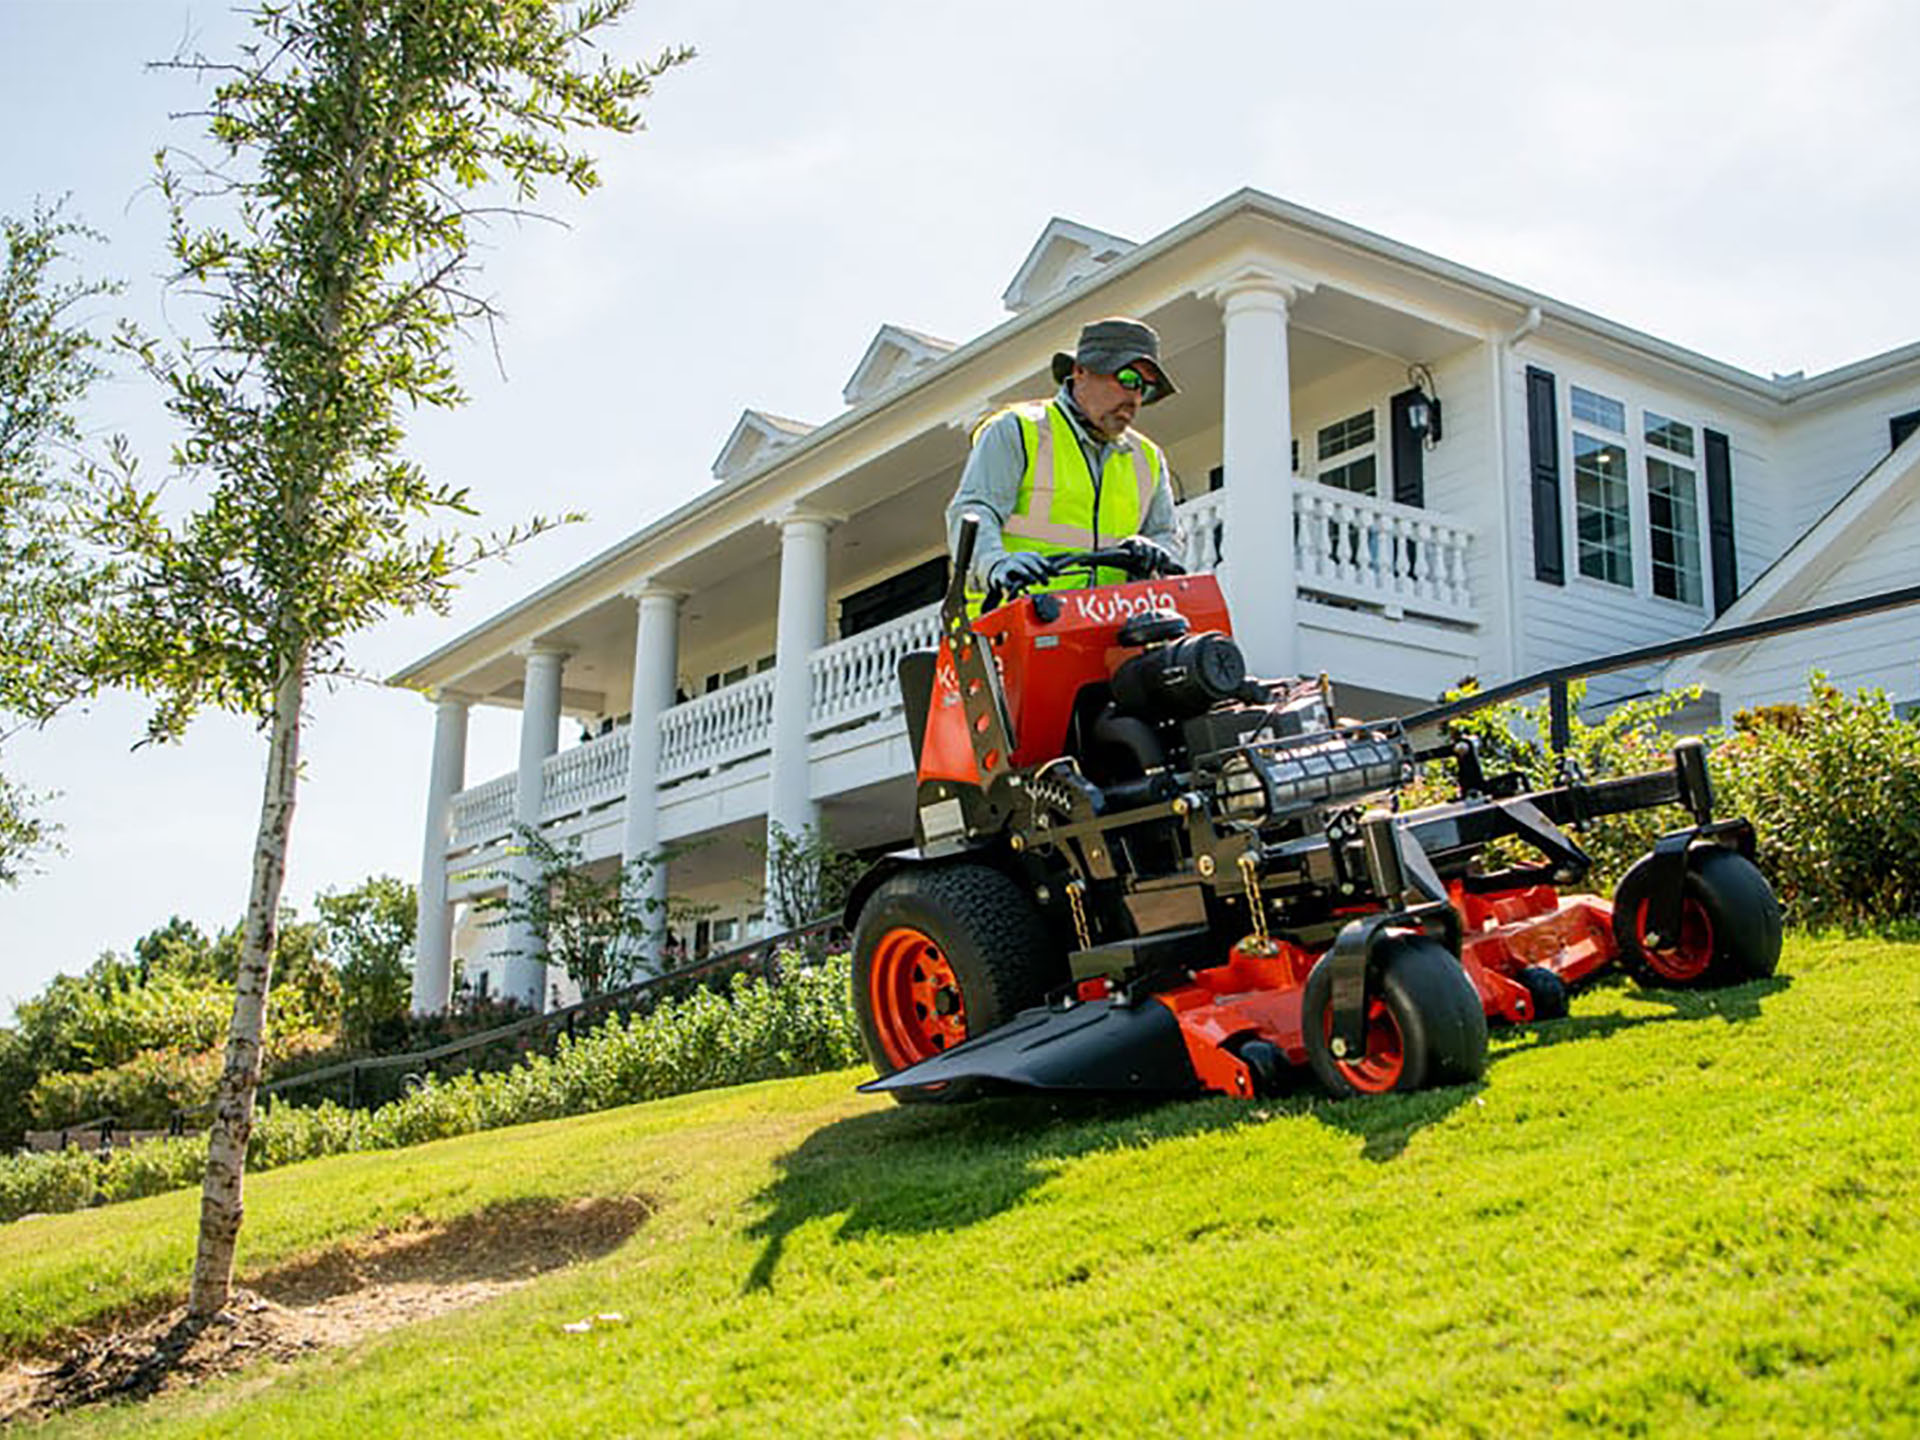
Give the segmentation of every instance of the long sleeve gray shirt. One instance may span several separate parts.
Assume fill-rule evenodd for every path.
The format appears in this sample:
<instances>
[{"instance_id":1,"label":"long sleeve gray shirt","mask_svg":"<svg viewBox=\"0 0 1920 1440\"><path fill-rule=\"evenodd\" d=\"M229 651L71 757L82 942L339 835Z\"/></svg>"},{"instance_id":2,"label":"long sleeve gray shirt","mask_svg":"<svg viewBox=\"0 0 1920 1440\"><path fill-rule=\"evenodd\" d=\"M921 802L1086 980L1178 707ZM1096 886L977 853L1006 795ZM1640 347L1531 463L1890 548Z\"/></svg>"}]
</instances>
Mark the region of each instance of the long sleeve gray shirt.
<instances>
[{"instance_id":1,"label":"long sleeve gray shirt","mask_svg":"<svg viewBox=\"0 0 1920 1440\"><path fill-rule=\"evenodd\" d=\"M1007 553L1000 529L1014 509L1027 461L1018 416L1006 412L988 423L977 435L954 496L945 513L950 556L955 552L960 516L970 512L980 520L971 569L974 588L983 590L992 565ZM1173 509L1174 478L1169 467L1153 492L1138 533L1179 552L1179 529ZM1115 446L1095 439L1071 398L1069 386L1064 383L1057 394L1096 482ZM1089 549L1124 537L1088 535Z\"/></svg>"}]
</instances>

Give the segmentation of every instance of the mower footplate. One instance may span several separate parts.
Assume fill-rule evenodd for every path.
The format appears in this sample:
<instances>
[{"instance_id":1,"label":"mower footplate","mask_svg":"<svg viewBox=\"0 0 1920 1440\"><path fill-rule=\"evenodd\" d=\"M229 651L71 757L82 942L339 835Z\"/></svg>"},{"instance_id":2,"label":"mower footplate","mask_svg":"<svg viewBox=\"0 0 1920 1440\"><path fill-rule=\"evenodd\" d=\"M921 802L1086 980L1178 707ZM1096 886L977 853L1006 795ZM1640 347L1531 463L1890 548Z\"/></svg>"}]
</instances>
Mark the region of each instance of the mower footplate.
<instances>
[{"instance_id":1,"label":"mower footplate","mask_svg":"<svg viewBox=\"0 0 1920 1440\"><path fill-rule=\"evenodd\" d=\"M1191 1093L1202 1088L1191 1063L1179 1023L1166 1007L1150 1000L1133 1006L1102 998L1076 1003L1064 1010L1043 1006L1022 1011L1007 1024L945 1052L859 1086L865 1092L917 1089L962 1081L987 1082L1045 1091Z\"/></svg>"}]
</instances>

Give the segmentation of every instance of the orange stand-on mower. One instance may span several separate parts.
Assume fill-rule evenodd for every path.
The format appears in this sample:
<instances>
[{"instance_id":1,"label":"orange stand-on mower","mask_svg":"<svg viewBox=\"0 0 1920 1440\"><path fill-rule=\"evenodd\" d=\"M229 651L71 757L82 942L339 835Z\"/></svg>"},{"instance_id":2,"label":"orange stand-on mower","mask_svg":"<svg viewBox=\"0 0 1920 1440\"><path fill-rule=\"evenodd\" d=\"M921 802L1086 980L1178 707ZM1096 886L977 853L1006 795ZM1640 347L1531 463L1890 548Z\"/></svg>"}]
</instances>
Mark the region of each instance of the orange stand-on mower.
<instances>
[{"instance_id":1,"label":"orange stand-on mower","mask_svg":"<svg viewBox=\"0 0 1920 1440\"><path fill-rule=\"evenodd\" d=\"M1568 990L1615 961L1650 985L1704 987L1772 974L1782 944L1779 906L1752 859L1753 829L1742 819L1715 821L1702 747L1682 741L1670 771L1523 793L1517 775L1486 775L1467 741L1418 754L1399 722L1339 722L1325 681L1250 680L1212 575L1151 575L1125 550L1055 557L1053 573L1107 566L1137 578L1119 585L988 598L987 612L970 622L962 589L975 534L965 521L938 651L906 656L899 670L917 763L917 849L887 856L860 880L848 902L855 1005L880 1088L903 1100L951 1100L1002 1088L1270 1094L1305 1066L1336 1096L1469 1082L1484 1072L1489 1021L1522 1022L1565 1014ZM1677 802L1695 823L1663 838L1623 879L1613 901L1574 893L1590 862L1561 826L1607 814ZM1394 812L1380 806L1432 755L1455 758L1461 793L1452 803ZM1523 842L1535 863L1489 872L1485 852L1502 837Z\"/></svg>"}]
</instances>

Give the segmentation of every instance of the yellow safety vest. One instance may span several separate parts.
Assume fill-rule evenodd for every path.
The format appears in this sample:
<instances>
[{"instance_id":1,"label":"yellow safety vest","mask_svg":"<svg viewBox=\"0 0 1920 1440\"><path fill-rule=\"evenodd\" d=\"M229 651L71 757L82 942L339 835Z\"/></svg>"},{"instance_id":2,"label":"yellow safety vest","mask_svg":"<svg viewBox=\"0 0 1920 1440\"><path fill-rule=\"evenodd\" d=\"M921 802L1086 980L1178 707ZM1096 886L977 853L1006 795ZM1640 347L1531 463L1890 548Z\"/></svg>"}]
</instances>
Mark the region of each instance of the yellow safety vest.
<instances>
[{"instance_id":1,"label":"yellow safety vest","mask_svg":"<svg viewBox=\"0 0 1920 1440\"><path fill-rule=\"evenodd\" d=\"M1109 447L1097 488L1073 425L1058 399L1045 402L1017 404L983 421L981 430L1005 413L1013 413L1020 424L1026 463L1013 512L1002 522L1001 535L1005 550L1054 554L1104 548L1139 532L1154 492L1165 473L1165 458L1157 445L1131 429ZM1081 570L1051 580L1031 589L1052 590L1121 583L1129 578L1124 572L1105 566L1090 578ZM984 593L968 591L970 613L978 614Z\"/></svg>"}]
</instances>

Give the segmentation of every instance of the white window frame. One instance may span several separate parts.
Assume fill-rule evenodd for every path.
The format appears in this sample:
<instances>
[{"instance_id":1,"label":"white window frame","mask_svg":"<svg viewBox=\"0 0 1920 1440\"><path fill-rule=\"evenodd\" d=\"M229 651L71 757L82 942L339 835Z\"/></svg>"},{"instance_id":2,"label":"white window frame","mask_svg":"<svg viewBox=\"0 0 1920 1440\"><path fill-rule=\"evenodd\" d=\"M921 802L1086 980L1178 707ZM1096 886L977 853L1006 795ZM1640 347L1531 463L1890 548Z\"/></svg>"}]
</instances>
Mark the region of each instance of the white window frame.
<instances>
[{"instance_id":1,"label":"white window frame","mask_svg":"<svg viewBox=\"0 0 1920 1440\"><path fill-rule=\"evenodd\" d=\"M1704 475L1704 434L1709 422L1663 396L1643 394L1614 376L1582 380L1567 375L1558 404L1564 484L1563 516L1568 554L1568 583L1617 599L1628 595L1699 618L1707 615L1712 589L1712 570ZM1624 457L1629 584L1592 575L1581 568L1580 510L1577 432L1593 441L1620 447ZM1693 487L1694 569L1699 598L1691 600L1660 595L1654 587L1652 478L1650 460L1691 473ZM1694 447L1691 455L1648 438L1649 423L1658 421L1685 429ZM1595 415L1585 396L1618 406L1623 428L1616 429Z\"/></svg>"},{"instance_id":2,"label":"white window frame","mask_svg":"<svg viewBox=\"0 0 1920 1440\"><path fill-rule=\"evenodd\" d=\"M1707 561L1704 542L1706 530L1702 490L1700 426L1674 418L1649 407L1642 407L1639 430L1644 446L1640 469L1646 487L1648 512L1646 527L1649 549L1649 588L1655 598L1703 611L1707 592ZM1681 595L1661 595L1657 586L1659 563L1654 553L1654 468L1657 464L1688 477L1689 501L1692 519L1690 568L1684 563L1687 557L1679 553L1682 532L1673 528L1677 551L1672 567L1681 578ZM1656 420L1687 435L1687 449L1670 446L1652 434ZM1685 594L1689 579L1694 593Z\"/></svg>"},{"instance_id":3,"label":"white window frame","mask_svg":"<svg viewBox=\"0 0 1920 1440\"><path fill-rule=\"evenodd\" d=\"M1598 389L1569 382L1566 402L1570 487L1572 512L1573 572L1582 579L1615 591L1637 592L1640 567L1635 564L1634 536L1639 529L1634 510L1634 460L1630 450L1632 409L1625 402ZM1585 568L1587 546L1581 532L1581 441L1598 447L1618 450L1622 473L1616 481L1625 503L1622 521L1625 533L1624 578L1615 578L1610 574L1593 574ZM1582 405L1582 397L1619 408L1618 426L1604 413L1580 413L1597 407Z\"/></svg>"},{"instance_id":4,"label":"white window frame","mask_svg":"<svg viewBox=\"0 0 1920 1440\"><path fill-rule=\"evenodd\" d=\"M1347 493L1379 498L1382 475L1380 456L1381 423L1378 405L1369 404L1323 424L1312 426L1313 481ZM1364 419L1369 423L1366 440L1336 449L1330 454L1322 455L1325 433ZM1364 491L1338 484L1331 478L1363 460L1372 460L1372 487Z\"/></svg>"}]
</instances>

